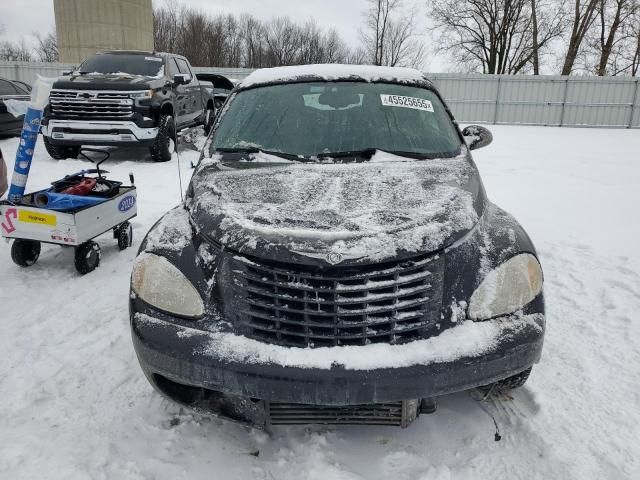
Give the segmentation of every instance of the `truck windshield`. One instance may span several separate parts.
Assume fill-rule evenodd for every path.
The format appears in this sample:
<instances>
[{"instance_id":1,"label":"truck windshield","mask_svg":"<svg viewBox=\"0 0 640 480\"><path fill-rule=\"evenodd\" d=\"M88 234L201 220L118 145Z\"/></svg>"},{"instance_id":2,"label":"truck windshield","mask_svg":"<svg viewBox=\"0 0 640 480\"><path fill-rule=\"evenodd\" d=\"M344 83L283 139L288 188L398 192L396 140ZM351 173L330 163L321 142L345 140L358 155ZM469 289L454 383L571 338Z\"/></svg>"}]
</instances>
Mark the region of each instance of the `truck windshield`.
<instances>
[{"instance_id":1,"label":"truck windshield","mask_svg":"<svg viewBox=\"0 0 640 480\"><path fill-rule=\"evenodd\" d=\"M138 76L142 76L155 77L162 76L164 69L164 62L162 57L150 55L132 54L98 54L88 59L82 63L78 70L82 74L89 74L93 73L106 74L126 74Z\"/></svg>"},{"instance_id":2,"label":"truck windshield","mask_svg":"<svg viewBox=\"0 0 640 480\"><path fill-rule=\"evenodd\" d=\"M371 151L382 150L418 158L447 157L455 155L460 151L461 142L456 129L444 106L435 93L427 89L397 84L354 82L307 82L260 87L239 92L222 118L211 144L211 151L251 151L259 150L306 157L341 156L371 156Z\"/></svg>"}]
</instances>

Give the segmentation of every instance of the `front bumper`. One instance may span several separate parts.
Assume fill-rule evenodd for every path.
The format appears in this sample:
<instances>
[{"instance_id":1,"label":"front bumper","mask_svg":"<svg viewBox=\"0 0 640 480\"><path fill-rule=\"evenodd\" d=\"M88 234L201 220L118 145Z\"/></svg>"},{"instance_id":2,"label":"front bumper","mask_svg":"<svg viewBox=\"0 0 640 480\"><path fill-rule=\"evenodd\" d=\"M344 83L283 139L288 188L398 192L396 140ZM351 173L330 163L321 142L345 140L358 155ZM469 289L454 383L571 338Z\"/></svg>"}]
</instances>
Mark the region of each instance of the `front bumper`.
<instances>
[{"instance_id":1,"label":"front bumper","mask_svg":"<svg viewBox=\"0 0 640 480\"><path fill-rule=\"evenodd\" d=\"M480 323L467 322L446 331L437 337L397 346L383 345L305 349L274 346L230 334L217 334L184 326L167 320L160 312L153 315L135 313L132 307L131 327L134 346L141 365L152 382L159 377L181 385L197 387L247 399L314 405L352 405L377 404L401 400L428 398L485 385L521 372L540 360L546 320L542 314L497 319ZM372 354L377 358L369 369L362 362L362 358Z\"/></svg>"},{"instance_id":2,"label":"front bumper","mask_svg":"<svg viewBox=\"0 0 640 480\"><path fill-rule=\"evenodd\" d=\"M63 120L49 119L46 125L42 125L42 134L50 139L54 144L67 145L82 145L93 144L106 145L147 144L153 143L158 133L158 128L152 127L139 127L134 121L109 121L87 120Z\"/></svg>"}]
</instances>

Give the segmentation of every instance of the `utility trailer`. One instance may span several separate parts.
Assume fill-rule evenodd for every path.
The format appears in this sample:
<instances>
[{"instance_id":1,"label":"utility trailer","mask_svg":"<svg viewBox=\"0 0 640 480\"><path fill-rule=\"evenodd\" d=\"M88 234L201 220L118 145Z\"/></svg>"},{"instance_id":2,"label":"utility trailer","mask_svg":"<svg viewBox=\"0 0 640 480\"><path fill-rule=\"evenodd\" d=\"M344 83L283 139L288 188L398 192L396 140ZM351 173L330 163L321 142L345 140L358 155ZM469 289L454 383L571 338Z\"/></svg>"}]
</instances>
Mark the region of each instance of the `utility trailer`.
<instances>
[{"instance_id":1,"label":"utility trailer","mask_svg":"<svg viewBox=\"0 0 640 480\"><path fill-rule=\"evenodd\" d=\"M19 266L26 267L33 265L40 256L41 242L75 248L75 267L79 273L86 274L98 267L100 260L100 247L93 239L111 230L121 251L132 245L133 236L132 227L128 221L137 215L137 191L131 174L131 186L124 186L120 182L107 180L102 174L107 172L100 170L100 164L109 157L109 152L85 148L83 150L105 155L96 165L97 169L79 172L52 183L53 188L25 195L19 203L0 201L0 234L5 238L13 240L11 251L12 260ZM101 202L60 211L42 207L42 199L52 192L87 179L93 180L96 187L109 190ZM86 176L97 172L97 177ZM91 161L83 152L84 157Z\"/></svg>"}]
</instances>

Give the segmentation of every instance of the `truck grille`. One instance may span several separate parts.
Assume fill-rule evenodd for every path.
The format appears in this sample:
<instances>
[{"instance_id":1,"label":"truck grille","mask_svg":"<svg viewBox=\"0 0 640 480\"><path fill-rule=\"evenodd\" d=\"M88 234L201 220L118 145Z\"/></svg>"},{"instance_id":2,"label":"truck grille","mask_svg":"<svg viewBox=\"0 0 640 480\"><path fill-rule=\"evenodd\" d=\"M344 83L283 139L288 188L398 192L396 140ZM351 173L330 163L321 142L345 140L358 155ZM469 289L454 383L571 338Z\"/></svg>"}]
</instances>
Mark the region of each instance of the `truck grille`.
<instances>
[{"instance_id":1,"label":"truck grille","mask_svg":"<svg viewBox=\"0 0 640 480\"><path fill-rule=\"evenodd\" d=\"M127 118L133 116L133 100L129 98L128 93L121 92L103 91L98 92L90 91L52 90L50 94L50 104L52 114L60 118L85 119L119 118Z\"/></svg>"},{"instance_id":2,"label":"truck grille","mask_svg":"<svg viewBox=\"0 0 640 480\"><path fill-rule=\"evenodd\" d=\"M264 342L288 346L307 347L362 345L373 343L398 344L432 336L439 320L442 290L443 256L422 256L394 263L351 267L335 267L319 269L306 268L299 265L273 266L235 259L233 268L237 318L236 327L239 333Z\"/></svg>"},{"instance_id":3,"label":"truck grille","mask_svg":"<svg viewBox=\"0 0 640 480\"><path fill-rule=\"evenodd\" d=\"M321 424L328 425L332 424L347 425L382 425L406 427L416 419L419 400L405 400L395 402L365 405L337 406L309 405L271 402L267 404L268 422L272 425L296 425Z\"/></svg>"}]
</instances>

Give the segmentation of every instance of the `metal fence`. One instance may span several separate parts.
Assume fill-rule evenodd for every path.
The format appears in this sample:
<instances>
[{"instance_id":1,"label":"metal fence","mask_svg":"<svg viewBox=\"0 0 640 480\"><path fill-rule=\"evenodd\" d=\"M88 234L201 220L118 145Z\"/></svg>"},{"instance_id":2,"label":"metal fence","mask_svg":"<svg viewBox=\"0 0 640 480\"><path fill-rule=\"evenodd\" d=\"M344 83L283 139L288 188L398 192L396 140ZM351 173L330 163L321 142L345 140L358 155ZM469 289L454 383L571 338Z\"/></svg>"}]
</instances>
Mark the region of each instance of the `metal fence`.
<instances>
[{"instance_id":1,"label":"metal fence","mask_svg":"<svg viewBox=\"0 0 640 480\"><path fill-rule=\"evenodd\" d=\"M587 127L640 128L640 79L635 77L538 76L516 75L441 74L427 74L438 88L461 123L521 124L530 125ZM71 68L72 64L24 62L0 62L0 77L32 82L39 76L56 76ZM242 79L250 73L252 69L199 67L194 69L196 73L219 73L233 79Z\"/></svg>"}]
</instances>

